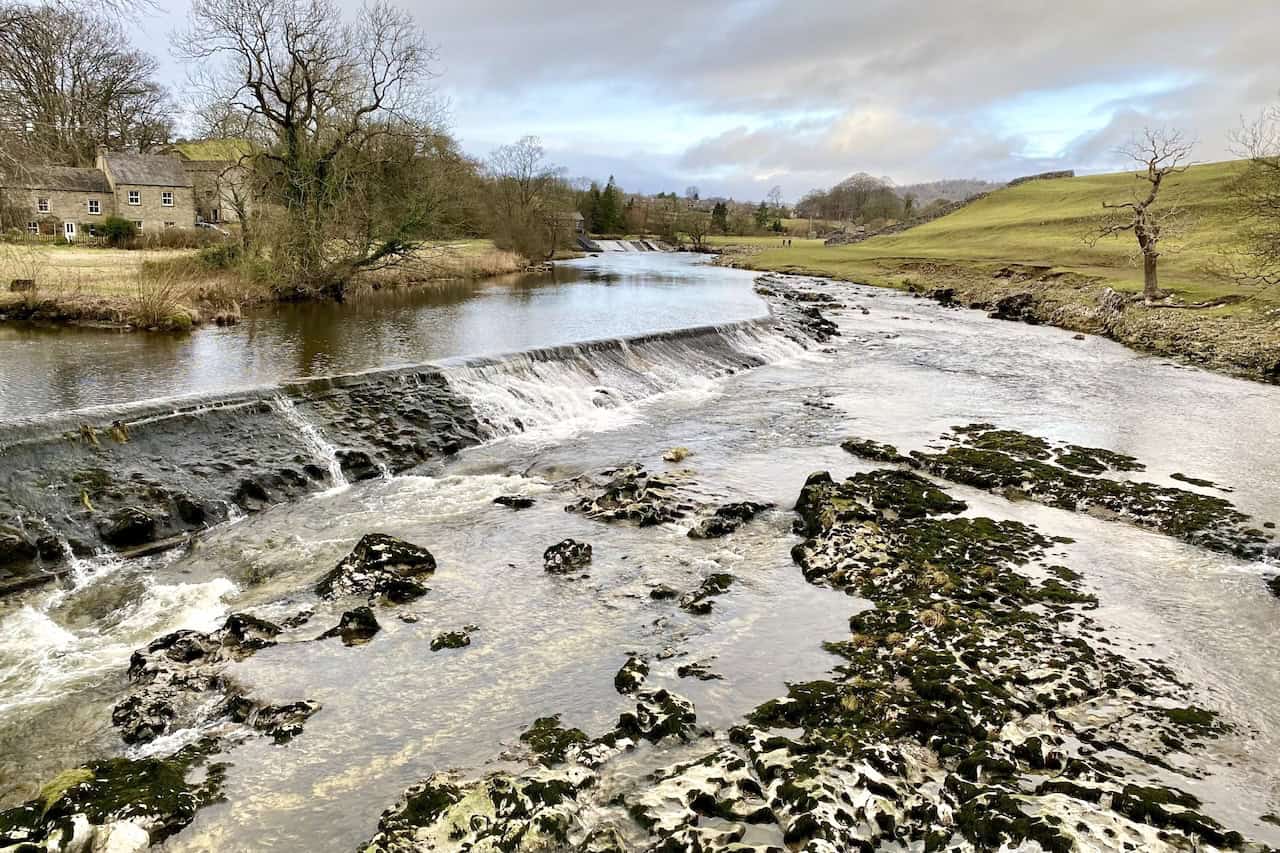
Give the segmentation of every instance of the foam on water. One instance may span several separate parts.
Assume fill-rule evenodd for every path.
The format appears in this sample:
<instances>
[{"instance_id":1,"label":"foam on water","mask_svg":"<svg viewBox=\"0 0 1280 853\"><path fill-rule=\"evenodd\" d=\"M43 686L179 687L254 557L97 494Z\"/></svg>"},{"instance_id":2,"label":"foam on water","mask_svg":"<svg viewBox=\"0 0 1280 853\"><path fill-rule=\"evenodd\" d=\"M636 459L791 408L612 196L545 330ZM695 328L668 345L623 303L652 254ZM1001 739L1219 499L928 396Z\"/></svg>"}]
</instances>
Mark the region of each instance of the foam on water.
<instances>
[{"instance_id":1,"label":"foam on water","mask_svg":"<svg viewBox=\"0 0 1280 853\"><path fill-rule=\"evenodd\" d=\"M212 630L220 624L228 611L224 601L238 590L230 580L221 577L204 583L146 584L139 594L123 605L120 611L85 628L61 624L57 608L82 593L103 577L100 573L81 586L49 593L37 602L27 604L0 619L0 715L53 701L96 677L123 668L133 651L153 638L178 629Z\"/></svg>"}]
</instances>

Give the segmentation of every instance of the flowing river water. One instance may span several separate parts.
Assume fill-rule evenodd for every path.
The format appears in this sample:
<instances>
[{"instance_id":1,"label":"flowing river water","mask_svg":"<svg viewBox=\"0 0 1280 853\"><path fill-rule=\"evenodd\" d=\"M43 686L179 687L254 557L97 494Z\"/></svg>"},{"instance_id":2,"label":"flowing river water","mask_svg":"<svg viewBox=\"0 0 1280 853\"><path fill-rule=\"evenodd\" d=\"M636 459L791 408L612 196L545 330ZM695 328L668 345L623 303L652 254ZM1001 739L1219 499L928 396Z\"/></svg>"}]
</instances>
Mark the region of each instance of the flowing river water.
<instances>
[{"instance_id":1,"label":"flowing river water","mask_svg":"<svg viewBox=\"0 0 1280 853\"><path fill-rule=\"evenodd\" d=\"M211 631L233 610L271 618L312 609L312 619L231 670L233 679L267 700L315 699L323 707L287 745L249 737L228 751L225 796L163 845L172 851L355 850L405 788L439 770L458 770L466 779L519 765L519 736L537 718L555 714L589 734L606 730L629 703L614 690L614 673L633 654L652 662L650 681L693 700L700 724L723 731L792 683L824 677L838 662L822 644L849 635L848 617L870 605L862 599L806 582L792 560L791 506L810 472L828 469L837 479L872 467L839 449L851 434L921 450L954 425L984 421L1066 442L1107 448L1142 459L1148 471L1128 476L1172 486L1177 472L1229 486L1236 507L1265 521L1280 517L1280 390L1144 357L1102 339L1079 340L1060 330L1006 323L891 292L831 283L843 306L825 312L843 334L807 350L775 334L750 341L766 365L728 376L682 353L649 365L662 381L618 404L600 402L608 378L567 367L499 379L480 372L454 378L455 387L486 415L492 431L486 442L408 472L338 487L216 526L186 550L135 560L77 559L64 586L27 592L0 604L0 798L6 806L25 800L59 770L99 756L165 754L201 734L180 730L144 747L126 748L110 723L132 650L178 627ZM189 375L225 388L303 372L363 368L440 356L502 351L707 322L733 322L763 313L746 275L683 257L635 254L587 259L562 281L498 286L448 306L325 318L329 349L311 356L294 320L267 317L168 348L154 363L125 341L126 359L143 358L137 379L111 375L114 353L57 357L70 381L20 380L3 405L22 414L186 389ZM1220 711L1236 728L1197 755L1198 772L1171 780L1205 801L1204 812L1255 840L1280 845L1280 828L1260 818L1280 810L1280 603L1262 584L1273 566L1225 556L1120 523L949 485L975 515L1017 519L1073 541L1054 552L1100 601L1094 614L1116 649L1136 658L1161 658L1189 685L1187 700ZM427 547L439 563L427 596L378 618L383 631L364 647L314 640L344 609L314 596L313 582L373 531ZM563 510L601 471L637 463L668 476L707 506L748 499L777 505L729 538L699 541L685 536L692 519L652 528L605 524ZM694 615L649 596L658 584L682 590L721 570L738 580L708 614ZM583 580L544 573L542 550L565 537L591 543L595 554ZM668 746L640 752L611 768L605 784L621 790L641 784ZM469 647L432 651L433 637L475 625ZM511 493L532 497L533 507L517 512L492 502ZM698 661L719 679L680 678L676 670ZM690 451L681 462L662 460L674 446ZM319 434L316 464L328 465ZM7 361L5 382L23 373Z\"/></svg>"}]
</instances>

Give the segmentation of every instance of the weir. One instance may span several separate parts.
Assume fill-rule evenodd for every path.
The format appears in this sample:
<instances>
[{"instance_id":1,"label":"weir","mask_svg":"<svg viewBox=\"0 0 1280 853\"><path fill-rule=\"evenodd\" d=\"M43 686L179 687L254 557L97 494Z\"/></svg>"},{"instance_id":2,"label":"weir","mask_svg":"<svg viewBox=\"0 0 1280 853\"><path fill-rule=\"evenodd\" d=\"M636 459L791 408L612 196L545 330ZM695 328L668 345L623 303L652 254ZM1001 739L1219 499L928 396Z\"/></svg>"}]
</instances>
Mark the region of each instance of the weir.
<instances>
[{"instance_id":1,"label":"weir","mask_svg":"<svg viewBox=\"0 0 1280 853\"><path fill-rule=\"evenodd\" d=\"M0 425L0 594L47 581L68 556L84 557L109 550L152 549L160 542L315 492L410 469L482 442L539 430L554 436L624 421L630 406L665 392L709 386L721 377L801 353L804 347L768 319L721 326L711 326L540 349L498 357L468 358L294 381L240 391L93 408Z\"/></svg>"}]
</instances>

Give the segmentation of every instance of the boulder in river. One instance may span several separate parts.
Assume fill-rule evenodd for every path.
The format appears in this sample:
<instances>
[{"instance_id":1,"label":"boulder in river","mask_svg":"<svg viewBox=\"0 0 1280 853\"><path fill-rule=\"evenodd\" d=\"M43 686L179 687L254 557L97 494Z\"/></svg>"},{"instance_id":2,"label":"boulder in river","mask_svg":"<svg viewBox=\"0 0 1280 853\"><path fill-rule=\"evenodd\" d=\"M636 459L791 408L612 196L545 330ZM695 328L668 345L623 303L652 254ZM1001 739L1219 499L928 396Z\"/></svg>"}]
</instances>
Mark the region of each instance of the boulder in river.
<instances>
[{"instance_id":1,"label":"boulder in river","mask_svg":"<svg viewBox=\"0 0 1280 853\"><path fill-rule=\"evenodd\" d=\"M535 504L535 500L530 497L522 495L501 495L494 499L493 503L500 505L505 506L514 510L520 510L530 508Z\"/></svg>"},{"instance_id":2,"label":"boulder in river","mask_svg":"<svg viewBox=\"0 0 1280 853\"><path fill-rule=\"evenodd\" d=\"M347 646L362 645L368 643L381 629L372 609L367 606L362 606L343 613L338 625L322 634L319 639L325 639L337 636L341 637L343 644Z\"/></svg>"},{"instance_id":3,"label":"boulder in river","mask_svg":"<svg viewBox=\"0 0 1280 853\"><path fill-rule=\"evenodd\" d=\"M680 607L688 612L698 615L704 615L710 613L712 609L712 599L726 592L735 581L735 577L731 574L724 572L718 572L707 576L697 588L687 593L681 598Z\"/></svg>"},{"instance_id":4,"label":"boulder in river","mask_svg":"<svg viewBox=\"0 0 1280 853\"><path fill-rule=\"evenodd\" d=\"M435 571L437 562L428 550L388 535L376 533L364 536L349 555L317 583L316 592L321 598L332 599L349 595L360 595L372 598L380 596L396 603L403 603L424 595L429 590L419 583L418 579Z\"/></svg>"},{"instance_id":5,"label":"boulder in river","mask_svg":"<svg viewBox=\"0 0 1280 853\"><path fill-rule=\"evenodd\" d=\"M617 692L624 695L634 694L642 687L650 671L650 667L644 659L632 655L614 677L614 684Z\"/></svg>"},{"instance_id":6,"label":"boulder in river","mask_svg":"<svg viewBox=\"0 0 1280 853\"><path fill-rule=\"evenodd\" d=\"M544 553L544 565L546 572L554 574L564 574L587 566L592 561L592 546L587 543L581 543L571 539L567 539L548 547Z\"/></svg>"},{"instance_id":7,"label":"boulder in river","mask_svg":"<svg viewBox=\"0 0 1280 853\"><path fill-rule=\"evenodd\" d=\"M19 529L7 526L0 526L0 566L14 563L27 562L36 558L38 551L37 546L28 540Z\"/></svg>"},{"instance_id":8,"label":"boulder in river","mask_svg":"<svg viewBox=\"0 0 1280 853\"><path fill-rule=\"evenodd\" d=\"M466 647L471 644L471 635L478 630L478 626L472 625L467 625L462 630L445 632L438 635L433 639L430 645L431 651L436 652L448 649L457 649Z\"/></svg>"},{"instance_id":9,"label":"boulder in river","mask_svg":"<svg viewBox=\"0 0 1280 853\"><path fill-rule=\"evenodd\" d=\"M745 501L727 504L720 507L710 516L699 521L688 533L689 538L700 539L720 538L733 532L760 513L775 506L771 503L762 503Z\"/></svg>"},{"instance_id":10,"label":"boulder in river","mask_svg":"<svg viewBox=\"0 0 1280 853\"><path fill-rule=\"evenodd\" d=\"M610 478L596 497L584 497L567 507L568 511L581 513L592 519L607 521L631 521L642 527L672 522L687 515L695 506L681 498L671 480L649 475L641 466L634 465L605 472Z\"/></svg>"},{"instance_id":11,"label":"boulder in river","mask_svg":"<svg viewBox=\"0 0 1280 853\"><path fill-rule=\"evenodd\" d=\"M155 540L158 526L158 519L138 506L126 506L113 512L99 523L98 531L103 541L112 546L123 547L142 545Z\"/></svg>"}]
</instances>

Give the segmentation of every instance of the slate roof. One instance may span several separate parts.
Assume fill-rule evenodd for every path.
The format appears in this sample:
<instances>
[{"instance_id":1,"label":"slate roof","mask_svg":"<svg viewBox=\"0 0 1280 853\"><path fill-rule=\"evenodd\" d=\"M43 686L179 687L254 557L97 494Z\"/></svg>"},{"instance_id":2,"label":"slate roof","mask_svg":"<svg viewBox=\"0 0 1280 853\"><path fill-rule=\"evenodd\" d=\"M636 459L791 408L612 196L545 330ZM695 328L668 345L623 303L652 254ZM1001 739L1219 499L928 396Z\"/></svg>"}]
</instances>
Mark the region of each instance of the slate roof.
<instances>
[{"instance_id":1,"label":"slate roof","mask_svg":"<svg viewBox=\"0 0 1280 853\"><path fill-rule=\"evenodd\" d=\"M57 166L30 166L5 175L0 182L9 187L53 191L76 191L90 193L110 194L111 190L104 173L98 169Z\"/></svg>"},{"instance_id":2,"label":"slate roof","mask_svg":"<svg viewBox=\"0 0 1280 853\"><path fill-rule=\"evenodd\" d=\"M107 153L105 157L106 166L117 185L179 187L192 187L192 180L186 173L178 159L170 156L121 153Z\"/></svg>"}]
</instances>

